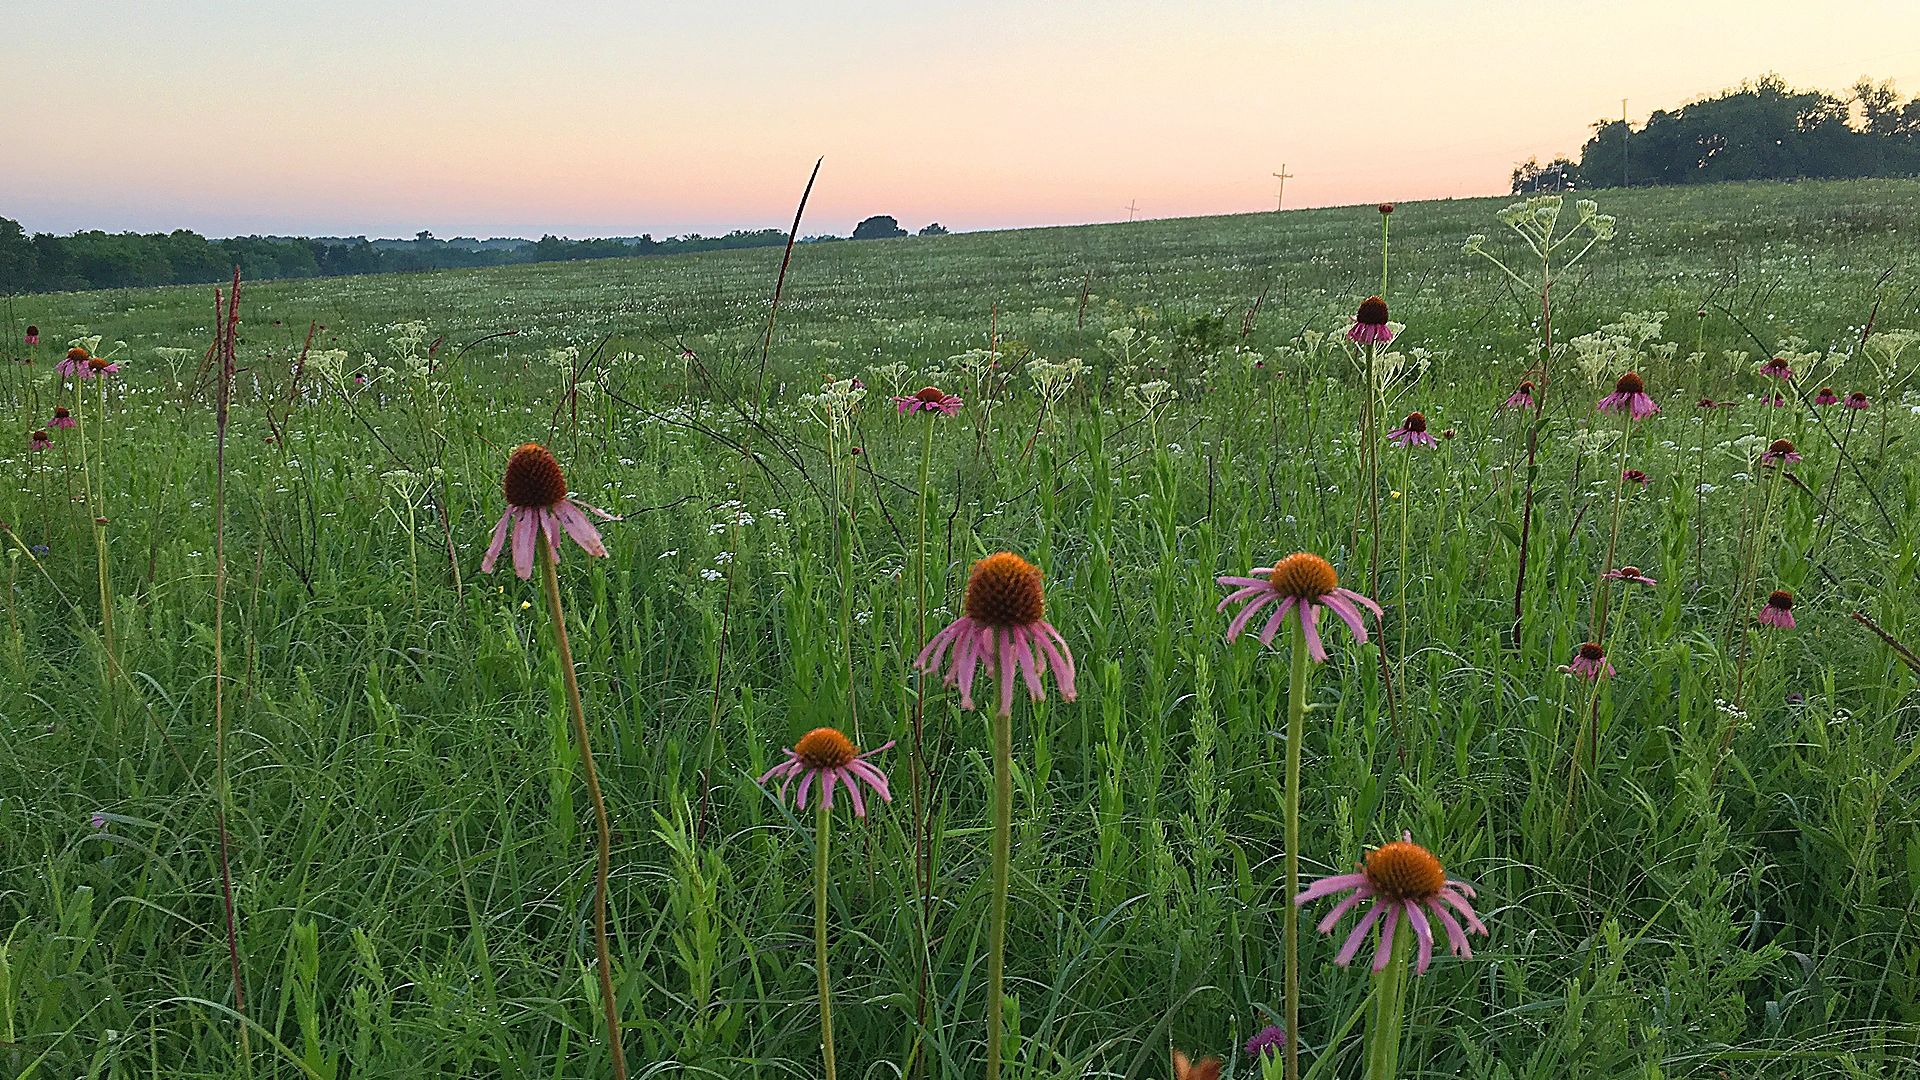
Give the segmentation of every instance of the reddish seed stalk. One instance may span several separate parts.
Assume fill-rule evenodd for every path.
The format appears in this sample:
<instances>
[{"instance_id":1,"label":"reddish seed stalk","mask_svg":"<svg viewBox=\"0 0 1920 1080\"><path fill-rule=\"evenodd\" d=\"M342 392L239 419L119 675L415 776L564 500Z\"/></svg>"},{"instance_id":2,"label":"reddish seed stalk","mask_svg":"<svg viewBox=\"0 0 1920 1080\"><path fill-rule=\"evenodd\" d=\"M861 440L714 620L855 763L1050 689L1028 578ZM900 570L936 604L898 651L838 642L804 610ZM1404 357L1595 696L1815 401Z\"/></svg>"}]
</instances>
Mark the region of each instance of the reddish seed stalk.
<instances>
[{"instance_id":1,"label":"reddish seed stalk","mask_svg":"<svg viewBox=\"0 0 1920 1080\"><path fill-rule=\"evenodd\" d=\"M236 1014L240 1017L239 1036L243 1061L251 1061L249 1031L238 935L238 923L231 871L231 847L226 811L230 796L224 751L225 719L224 707L223 634L224 595L226 579L224 555L224 460L239 317L240 271L237 265L223 313L220 296L216 289L216 342L213 350L218 365L216 411L216 487L214 501L215 598L214 627L214 685L216 781L218 792L216 811L224 917Z\"/></svg>"}]
</instances>

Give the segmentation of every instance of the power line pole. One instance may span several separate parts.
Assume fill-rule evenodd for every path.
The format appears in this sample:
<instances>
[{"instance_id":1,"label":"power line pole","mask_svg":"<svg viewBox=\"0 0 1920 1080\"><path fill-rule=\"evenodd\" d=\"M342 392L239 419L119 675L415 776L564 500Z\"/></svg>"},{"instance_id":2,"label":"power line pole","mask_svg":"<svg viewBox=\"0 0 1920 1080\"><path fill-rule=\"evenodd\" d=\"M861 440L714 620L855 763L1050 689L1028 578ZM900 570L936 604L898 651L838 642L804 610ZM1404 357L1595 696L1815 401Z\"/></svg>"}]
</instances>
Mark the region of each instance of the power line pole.
<instances>
[{"instance_id":1,"label":"power line pole","mask_svg":"<svg viewBox=\"0 0 1920 1080\"><path fill-rule=\"evenodd\" d=\"M1282 209L1284 193L1284 183L1286 179L1294 175L1288 172L1285 164L1283 163L1281 170L1271 175L1278 179L1279 183L1276 199L1276 212Z\"/></svg>"},{"instance_id":2,"label":"power line pole","mask_svg":"<svg viewBox=\"0 0 1920 1080\"><path fill-rule=\"evenodd\" d=\"M1128 221L1132 222L1138 209L1137 204L1137 198L1130 201L1126 208L1130 211Z\"/></svg>"},{"instance_id":3,"label":"power line pole","mask_svg":"<svg viewBox=\"0 0 1920 1080\"><path fill-rule=\"evenodd\" d=\"M1627 117L1627 99L1623 96L1622 103L1623 149L1623 159L1622 163L1623 175L1623 187L1630 187L1629 154L1630 128Z\"/></svg>"}]
</instances>

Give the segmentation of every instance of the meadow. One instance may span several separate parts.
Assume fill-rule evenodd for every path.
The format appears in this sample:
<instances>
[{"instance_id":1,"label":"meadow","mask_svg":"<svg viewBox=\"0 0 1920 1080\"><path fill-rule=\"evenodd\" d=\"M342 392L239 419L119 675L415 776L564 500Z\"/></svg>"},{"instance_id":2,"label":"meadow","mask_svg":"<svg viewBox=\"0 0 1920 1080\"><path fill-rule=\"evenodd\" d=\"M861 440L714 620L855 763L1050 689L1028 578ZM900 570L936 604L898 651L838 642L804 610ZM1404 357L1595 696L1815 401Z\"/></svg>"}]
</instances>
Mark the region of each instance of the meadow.
<instances>
[{"instance_id":1,"label":"meadow","mask_svg":"<svg viewBox=\"0 0 1920 1080\"><path fill-rule=\"evenodd\" d=\"M596 821L551 612L561 609L610 828L609 974L631 1076L823 1077L816 915L828 926L838 1076L982 1076L996 897L1005 900L1005 1077L1167 1077L1169 1048L1223 1057L1227 1077L1281 1076L1281 1061L1243 1045L1284 1016L1288 765L1298 762L1298 873L1309 884L1408 834L1477 893L1472 956L1437 955L1393 989L1314 927L1332 900L1300 908L1297 1046L1305 1076L1377 1073L1381 1000L1398 1003L1398 1075L1504 1077L1920 1077L1920 464L1920 180L1598 191L1610 237L1570 197L1558 212L1590 252L1553 280L1550 326L1523 281L1540 267L1495 198L796 247L769 331L780 250L241 285L234 334L205 287L59 294L3 300L6 622L0 648L0 1072L11 1077L613 1076L595 938ZM1011 708L1007 888L996 892L996 682L983 674L972 709L915 659L960 614L975 562L1006 550L1044 573L1044 616L1072 649L1075 695L1057 663ZM515 446L548 446L577 501L604 509L604 559L565 543L552 591L502 565L481 574ZM1325 663L1230 630L1220 583L1310 552L1383 608L1363 645L1331 610L1319 620ZM843 730L888 775L892 801L834 806L824 894L815 894L818 815L761 778L814 728ZM1350 340L1361 301L1380 293L1399 332L1375 348ZM1658 413L1596 410L1634 371ZM68 381L54 366L77 343L118 370ZM928 385L961 399L953 415L895 406ZM1435 445L1387 440L1418 410ZM1765 621L1773 591L1791 593L1791 629ZM1579 647L1593 640L1612 671L1588 678ZM1502 406L1529 379L1543 407Z\"/></svg>"}]
</instances>

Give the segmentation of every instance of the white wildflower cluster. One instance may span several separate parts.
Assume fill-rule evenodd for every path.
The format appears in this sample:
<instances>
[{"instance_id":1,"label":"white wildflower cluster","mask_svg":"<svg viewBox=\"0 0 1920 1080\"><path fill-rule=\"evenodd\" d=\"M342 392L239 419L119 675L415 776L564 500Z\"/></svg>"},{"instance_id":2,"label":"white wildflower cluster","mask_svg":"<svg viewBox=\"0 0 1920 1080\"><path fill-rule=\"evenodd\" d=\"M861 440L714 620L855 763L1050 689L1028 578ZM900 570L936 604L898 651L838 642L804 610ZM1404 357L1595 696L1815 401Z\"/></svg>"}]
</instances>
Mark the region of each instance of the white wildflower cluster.
<instances>
[{"instance_id":1,"label":"white wildflower cluster","mask_svg":"<svg viewBox=\"0 0 1920 1080\"><path fill-rule=\"evenodd\" d=\"M1167 380L1155 380L1129 386L1126 391L1127 397L1145 412L1154 413L1180 397L1179 393Z\"/></svg>"},{"instance_id":2,"label":"white wildflower cluster","mask_svg":"<svg viewBox=\"0 0 1920 1080\"><path fill-rule=\"evenodd\" d=\"M1521 238L1541 262L1541 280L1530 280L1517 273L1487 246L1489 239L1484 233L1470 235L1462 246L1465 253L1486 258L1527 291L1537 293L1555 277L1565 274L1598 244L1612 239L1617 231L1614 215L1600 214L1597 202L1583 198L1576 203L1576 217L1573 224L1562 227L1564 200L1560 195L1540 195L1508 206L1497 213L1497 219ZM1569 257L1553 258L1557 251L1584 240L1582 246Z\"/></svg>"},{"instance_id":3,"label":"white wildflower cluster","mask_svg":"<svg viewBox=\"0 0 1920 1080\"><path fill-rule=\"evenodd\" d=\"M1035 392L1041 399L1044 408L1051 409L1065 396L1079 376L1086 371L1088 366L1079 358L1075 357L1059 362L1036 357L1027 364L1027 373Z\"/></svg>"},{"instance_id":4,"label":"white wildflower cluster","mask_svg":"<svg viewBox=\"0 0 1920 1080\"><path fill-rule=\"evenodd\" d=\"M894 395L902 394L906 391L905 380L909 367L906 363L896 362L877 366L869 369L868 383Z\"/></svg>"},{"instance_id":5,"label":"white wildflower cluster","mask_svg":"<svg viewBox=\"0 0 1920 1080\"><path fill-rule=\"evenodd\" d=\"M395 324L388 329L387 348L394 362L381 366L381 375L424 380L431 374L431 365L429 328L425 322L416 320Z\"/></svg>"},{"instance_id":6,"label":"white wildflower cluster","mask_svg":"<svg viewBox=\"0 0 1920 1080\"><path fill-rule=\"evenodd\" d=\"M1364 353L1350 350L1349 356L1357 372L1364 378L1371 374L1374 394L1384 400L1418 382L1432 366L1433 356L1430 350L1418 346L1405 351L1389 350L1375 353L1370 367ZM1336 340L1345 341L1344 335L1340 335Z\"/></svg>"},{"instance_id":7,"label":"white wildflower cluster","mask_svg":"<svg viewBox=\"0 0 1920 1080\"><path fill-rule=\"evenodd\" d=\"M1622 433L1617 429L1601 427L1599 428L1589 428L1573 436L1571 440L1583 455L1593 455L1605 451Z\"/></svg>"},{"instance_id":8,"label":"white wildflower cluster","mask_svg":"<svg viewBox=\"0 0 1920 1080\"><path fill-rule=\"evenodd\" d=\"M1909 329L1896 329L1873 332L1865 341L1864 350L1883 386L1895 382L1901 370L1904 354L1920 342L1920 331Z\"/></svg>"},{"instance_id":9,"label":"white wildflower cluster","mask_svg":"<svg viewBox=\"0 0 1920 1080\"><path fill-rule=\"evenodd\" d=\"M1569 341L1576 365L1594 386L1613 380L1622 373L1642 367L1650 358L1669 362L1677 352L1678 343L1656 342L1664 331L1667 312L1625 312L1614 322Z\"/></svg>"},{"instance_id":10,"label":"white wildflower cluster","mask_svg":"<svg viewBox=\"0 0 1920 1080\"><path fill-rule=\"evenodd\" d=\"M800 403L814 419L836 436L850 432L852 414L868 391L851 378L830 379L824 382L820 392L801 396Z\"/></svg>"}]
</instances>

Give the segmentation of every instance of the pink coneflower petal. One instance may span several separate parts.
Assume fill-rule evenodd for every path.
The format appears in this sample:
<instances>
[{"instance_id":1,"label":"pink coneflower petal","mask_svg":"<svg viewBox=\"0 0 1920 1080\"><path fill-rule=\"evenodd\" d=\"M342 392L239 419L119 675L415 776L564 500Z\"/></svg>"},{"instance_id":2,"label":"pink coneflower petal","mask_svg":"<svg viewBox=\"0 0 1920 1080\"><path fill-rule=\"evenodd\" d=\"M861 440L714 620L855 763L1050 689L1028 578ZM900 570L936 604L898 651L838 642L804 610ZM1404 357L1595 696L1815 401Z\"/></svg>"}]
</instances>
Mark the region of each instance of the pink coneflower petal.
<instances>
[{"instance_id":1,"label":"pink coneflower petal","mask_svg":"<svg viewBox=\"0 0 1920 1080\"><path fill-rule=\"evenodd\" d=\"M1263 595L1258 593L1230 620L1225 640L1231 643L1264 608L1280 599L1271 589L1263 586ZM1273 615L1275 620L1284 617L1285 611L1293 602L1290 597L1281 602L1281 609ZM1272 637L1268 636L1264 640L1270 643Z\"/></svg>"},{"instance_id":2,"label":"pink coneflower petal","mask_svg":"<svg viewBox=\"0 0 1920 1080\"><path fill-rule=\"evenodd\" d=\"M1316 926L1316 930L1323 934L1330 933L1333 928L1345 914L1360 903L1374 895L1370 887L1364 884L1357 886L1331 910Z\"/></svg>"},{"instance_id":3,"label":"pink coneflower petal","mask_svg":"<svg viewBox=\"0 0 1920 1080\"><path fill-rule=\"evenodd\" d=\"M1350 600L1336 593L1323 598L1323 606L1333 612L1346 624L1357 642L1363 644L1368 641L1368 635L1359 611Z\"/></svg>"},{"instance_id":4,"label":"pink coneflower petal","mask_svg":"<svg viewBox=\"0 0 1920 1080\"><path fill-rule=\"evenodd\" d=\"M1400 904L1392 904L1384 907L1384 914L1380 922L1379 941L1372 965L1372 971L1377 972L1384 971L1391 958L1395 931L1400 919L1402 909ZM1373 910L1382 910L1378 906Z\"/></svg>"},{"instance_id":5,"label":"pink coneflower petal","mask_svg":"<svg viewBox=\"0 0 1920 1080\"><path fill-rule=\"evenodd\" d=\"M1436 898L1425 902L1433 917L1440 922L1448 939L1450 950L1457 957L1471 957L1470 944L1464 930L1453 916Z\"/></svg>"},{"instance_id":6,"label":"pink coneflower petal","mask_svg":"<svg viewBox=\"0 0 1920 1080\"><path fill-rule=\"evenodd\" d=\"M806 809L807 796L818 773L817 771L810 769L802 773L799 787L797 791L795 803L797 809L802 810Z\"/></svg>"},{"instance_id":7,"label":"pink coneflower petal","mask_svg":"<svg viewBox=\"0 0 1920 1080\"><path fill-rule=\"evenodd\" d=\"M1418 952L1416 970L1416 974L1425 974L1431 964L1434 942L1432 929L1418 902L1409 900L1403 902L1403 908L1408 922L1413 928L1418 944Z\"/></svg>"},{"instance_id":8,"label":"pink coneflower petal","mask_svg":"<svg viewBox=\"0 0 1920 1080\"><path fill-rule=\"evenodd\" d=\"M1471 930L1486 936L1488 931L1468 902L1450 889L1442 889L1437 898L1455 909L1464 920Z\"/></svg>"},{"instance_id":9,"label":"pink coneflower petal","mask_svg":"<svg viewBox=\"0 0 1920 1080\"><path fill-rule=\"evenodd\" d=\"M1309 886L1294 898L1293 902L1297 905L1303 905L1317 899L1343 890L1360 888L1366 886L1368 879L1364 873L1355 872L1341 875L1335 875L1320 879Z\"/></svg>"},{"instance_id":10,"label":"pink coneflower petal","mask_svg":"<svg viewBox=\"0 0 1920 1080\"><path fill-rule=\"evenodd\" d=\"M1335 957L1335 964L1344 968L1350 964L1366 941L1368 933L1380 918L1384 909L1381 905L1376 904L1368 909L1355 926Z\"/></svg>"},{"instance_id":11,"label":"pink coneflower petal","mask_svg":"<svg viewBox=\"0 0 1920 1080\"><path fill-rule=\"evenodd\" d=\"M1282 599L1278 607L1262 628L1259 638L1262 645L1270 645L1287 615L1301 606L1297 598L1288 596Z\"/></svg>"},{"instance_id":12,"label":"pink coneflower petal","mask_svg":"<svg viewBox=\"0 0 1920 1080\"><path fill-rule=\"evenodd\" d=\"M512 554L516 574L523 580L528 580L532 577L535 549L535 535L538 527L535 511L515 507L513 512L515 517L512 540Z\"/></svg>"},{"instance_id":13,"label":"pink coneflower petal","mask_svg":"<svg viewBox=\"0 0 1920 1080\"><path fill-rule=\"evenodd\" d=\"M578 506L564 500L556 509L557 514L568 535L588 554L604 558L608 553L600 533Z\"/></svg>"},{"instance_id":14,"label":"pink coneflower petal","mask_svg":"<svg viewBox=\"0 0 1920 1080\"><path fill-rule=\"evenodd\" d=\"M481 565L482 573L489 573L493 571L506 540L516 512L510 507L501 516L492 535L491 541Z\"/></svg>"},{"instance_id":15,"label":"pink coneflower petal","mask_svg":"<svg viewBox=\"0 0 1920 1080\"><path fill-rule=\"evenodd\" d=\"M1318 626L1319 605L1303 605L1302 624L1310 655L1316 662L1324 662L1329 658L1319 633Z\"/></svg>"}]
</instances>

